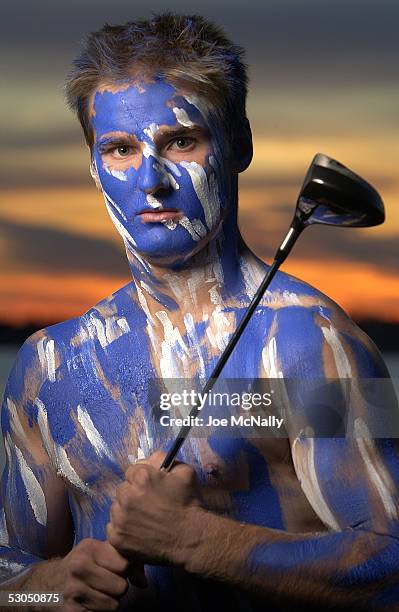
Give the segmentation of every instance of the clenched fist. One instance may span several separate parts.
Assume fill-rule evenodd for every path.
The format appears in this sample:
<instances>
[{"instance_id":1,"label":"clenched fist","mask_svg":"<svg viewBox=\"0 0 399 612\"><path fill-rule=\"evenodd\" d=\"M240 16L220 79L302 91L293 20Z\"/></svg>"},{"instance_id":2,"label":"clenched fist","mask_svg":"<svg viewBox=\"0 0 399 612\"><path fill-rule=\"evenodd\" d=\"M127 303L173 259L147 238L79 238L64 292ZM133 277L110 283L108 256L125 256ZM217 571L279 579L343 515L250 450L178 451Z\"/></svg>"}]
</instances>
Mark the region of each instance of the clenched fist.
<instances>
[{"instance_id":1,"label":"clenched fist","mask_svg":"<svg viewBox=\"0 0 399 612\"><path fill-rule=\"evenodd\" d=\"M125 577L128 567L128 561L114 548L107 542L87 538L80 541L78 545L67 555L63 559L57 567L63 584L64 607L65 612L79 612L87 610L117 610L120 598L129 587Z\"/></svg>"},{"instance_id":2,"label":"clenched fist","mask_svg":"<svg viewBox=\"0 0 399 612\"><path fill-rule=\"evenodd\" d=\"M182 536L189 536L189 521L187 521L187 511L191 506L200 506L196 475L192 467L182 463L175 465L170 472L159 471L165 453L157 452L147 459L130 466L125 473L125 481L116 489L116 498L111 508L110 519L106 529L108 541L124 555L147 563L180 565L182 561Z\"/></svg>"}]
</instances>

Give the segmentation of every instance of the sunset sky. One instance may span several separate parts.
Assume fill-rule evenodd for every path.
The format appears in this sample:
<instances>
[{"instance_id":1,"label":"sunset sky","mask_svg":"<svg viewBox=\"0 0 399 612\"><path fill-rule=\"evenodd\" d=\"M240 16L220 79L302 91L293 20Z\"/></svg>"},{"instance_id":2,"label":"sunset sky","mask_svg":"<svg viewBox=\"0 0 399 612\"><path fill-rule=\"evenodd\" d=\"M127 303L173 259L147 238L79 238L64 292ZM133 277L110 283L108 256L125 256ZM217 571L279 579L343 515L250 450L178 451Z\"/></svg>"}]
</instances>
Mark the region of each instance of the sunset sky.
<instances>
[{"instance_id":1,"label":"sunset sky","mask_svg":"<svg viewBox=\"0 0 399 612\"><path fill-rule=\"evenodd\" d=\"M307 231L282 269L319 287L357 318L366 317L399 322L399 175L399 115L398 38L399 4L396 0L300 0L265 0L257 2L171 2L80 0L61 2L22 0L15 4L8 0L1 26L2 81L0 159L0 321L17 325L31 322L46 323L76 316L130 279L119 239L104 209L102 198L90 181L88 155L78 124L63 102L63 79L84 35L107 22L115 24L166 9L202 14L223 25L234 40L246 48L251 80L248 113L253 128L255 151L252 167L241 177L240 224L245 238L254 251L268 262L286 231L303 177L314 154L321 151L349 166L378 189L386 205L387 221L381 227L359 230L314 227Z\"/></svg>"}]
</instances>

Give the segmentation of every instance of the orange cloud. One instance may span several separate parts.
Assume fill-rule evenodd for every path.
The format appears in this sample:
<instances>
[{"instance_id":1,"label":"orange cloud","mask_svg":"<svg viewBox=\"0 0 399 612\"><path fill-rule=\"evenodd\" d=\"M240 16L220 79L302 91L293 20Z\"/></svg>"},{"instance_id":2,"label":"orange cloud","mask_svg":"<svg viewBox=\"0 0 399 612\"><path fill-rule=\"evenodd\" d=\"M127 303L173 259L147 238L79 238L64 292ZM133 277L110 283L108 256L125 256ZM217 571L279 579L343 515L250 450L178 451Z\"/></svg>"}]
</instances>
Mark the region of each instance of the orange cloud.
<instances>
[{"instance_id":1,"label":"orange cloud","mask_svg":"<svg viewBox=\"0 0 399 612\"><path fill-rule=\"evenodd\" d=\"M69 275L57 276L27 273L15 275L0 275L1 294L0 309L0 320L13 325L22 325L33 322L59 321L71 318L81 314L101 299L115 291L129 280L128 278L112 279L105 276ZM399 294L399 278L382 272L372 266L360 264L328 262L318 263L312 260L293 260L285 262L283 270L313 285L333 299L352 316L399 322L398 298Z\"/></svg>"},{"instance_id":2,"label":"orange cloud","mask_svg":"<svg viewBox=\"0 0 399 612\"><path fill-rule=\"evenodd\" d=\"M294 259L285 263L282 268L286 272L303 280L316 287L335 301L345 310L354 317L380 319L392 322L399 322L399 276L382 271L371 265L356 263L343 263L331 261L325 261L318 263L313 260L302 260Z\"/></svg>"},{"instance_id":3,"label":"orange cloud","mask_svg":"<svg viewBox=\"0 0 399 612\"><path fill-rule=\"evenodd\" d=\"M0 274L0 320L19 325L35 321L48 321L63 320L82 313L101 299L126 283L129 279L109 277L99 271L94 274L63 274L36 272L29 268L29 261L13 263L12 253L2 252ZM94 188L81 188L23 189L11 191L3 191L0 212L1 217L14 223L32 227L32 240L35 227L60 230L72 236L78 235L121 243L120 238L112 226L104 207L101 196ZM315 286L338 302L344 309L357 316L378 318L393 321L399 321L399 277L392 272L382 271L370 264L353 261L316 260L298 259L295 253L286 263L283 269ZM294 205L298 188L285 184L282 178L282 185L274 184L269 188L251 187L245 183L240 191L240 206L245 237L249 245L261 244L264 229L272 233L274 247L285 233L287 220L287 206ZM399 198L399 184L393 180L388 192L388 220L384 227L362 231L383 231L385 236L396 236L399 232L399 217L391 203ZM270 148L265 143L262 155L271 157L273 148L277 147L277 143L270 143ZM274 163L281 168L285 162L277 149ZM297 154L292 153L293 157L286 162L289 167ZM285 204L285 216L281 214L281 207ZM383 268L384 262L379 260L379 266Z\"/></svg>"},{"instance_id":4,"label":"orange cloud","mask_svg":"<svg viewBox=\"0 0 399 612\"><path fill-rule=\"evenodd\" d=\"M12 275L0 274L1 297L0 304L0 321L16 326L21 326L33 322L60 321L68 319L84 313L87 309L128 282L129 279L116 279L103 276L65 275L57 276L46 274L21 273Z\"/></svg>"}]
</instances>

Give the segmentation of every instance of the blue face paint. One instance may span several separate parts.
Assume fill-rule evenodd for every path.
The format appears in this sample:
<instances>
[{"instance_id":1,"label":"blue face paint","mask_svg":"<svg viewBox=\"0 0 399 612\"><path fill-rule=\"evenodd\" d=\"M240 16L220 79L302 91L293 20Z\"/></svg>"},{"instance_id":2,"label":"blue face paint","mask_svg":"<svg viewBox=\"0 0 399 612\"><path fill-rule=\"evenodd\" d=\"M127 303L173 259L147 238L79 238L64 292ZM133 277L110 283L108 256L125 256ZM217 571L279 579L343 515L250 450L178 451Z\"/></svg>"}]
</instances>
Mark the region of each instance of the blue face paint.
<instances>
[{"instance_id":1,"label":"blue face paint","mask_svg":"<svg viewBox=\"0 0 399 612\"><path fill-rule=\"evenodd\" d=\"M223 132L214 129L214 120L197 99L179 94L173 86L162 80L123 87L115 92L104 89L96 92L93 102L94 116L92 122L94 133L93 157L108 210L129 251L142 257L170 264L184 260L197 250L199 243L203 246L219 229L227 202L227 188L221 178L223 162L219 154ZM164 138L161 147L156 141L168 130L170 142L173 137L172 130L183 130L186 141L196 129L201 132L201 138L209 144L201 161L194 161L191 151L172 156ZM109 148L123 143L133 142L138 154L120 170L120 163L109 164ZM180 212L180 218L161 222L144 222L141 213L155 210L170 209ZM212 139L209 130L212 125Z\"/></svg>"}]
</instances>

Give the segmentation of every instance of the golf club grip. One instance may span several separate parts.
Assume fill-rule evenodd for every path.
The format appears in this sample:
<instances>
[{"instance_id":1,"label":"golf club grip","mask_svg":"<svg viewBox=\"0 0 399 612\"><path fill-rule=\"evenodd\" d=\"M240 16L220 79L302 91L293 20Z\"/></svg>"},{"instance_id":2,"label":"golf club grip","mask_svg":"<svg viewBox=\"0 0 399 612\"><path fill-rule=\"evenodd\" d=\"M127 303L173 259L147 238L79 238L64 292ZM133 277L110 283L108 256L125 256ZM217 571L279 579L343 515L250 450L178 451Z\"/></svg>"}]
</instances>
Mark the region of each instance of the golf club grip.
<instances>
[{"instance_id":1,"label":"golf club grip","mask_svg":"<svg viewBox=\"0 0 399 612\"><path fill-rule=\"evenodd\" d=\"M280 261L275 259L269 269L251 302L247 310L241 319L237 328L233 334L217 363L208 380L201 392L202 396L206 394L212 389L222 370L232 352L245 329L252 315L279 267ZM164 459L160 469L167 472L170 468L184 441L191 430L191 426L183 426ZM195 403L190 412L189 417L196 417L200 408Z\"/></svg>"}]
</instances>

